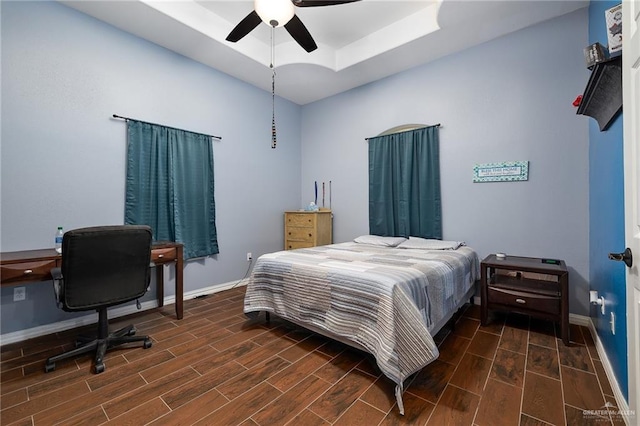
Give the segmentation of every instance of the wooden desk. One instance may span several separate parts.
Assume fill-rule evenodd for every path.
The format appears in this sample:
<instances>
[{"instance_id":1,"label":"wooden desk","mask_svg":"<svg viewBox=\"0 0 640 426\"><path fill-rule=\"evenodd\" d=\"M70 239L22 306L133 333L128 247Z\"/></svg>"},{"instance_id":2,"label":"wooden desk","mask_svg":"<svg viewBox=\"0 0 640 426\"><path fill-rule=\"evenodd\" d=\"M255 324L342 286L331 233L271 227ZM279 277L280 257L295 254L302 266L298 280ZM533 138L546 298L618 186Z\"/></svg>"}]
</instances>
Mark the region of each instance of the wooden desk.
<instances>
[{"instance_id":1,"label":"wooden desk","mask_svg":"<svg viewBox=\"0 0 640 426\"><path fill-rule=\"evenodd\" d=\"M33 282L39 282L52 280L50 272L52 268L61 266L61 256L53 249L40 249L0 253L0 286L11 286ZM153 243L151 255L152 266L160 266L173 262L175 269L175 306L177 319L183 319L183 247L182 243L166 242ZM164 306L164 276L162 267L156 267L157 300L160 307Z\"/></svg>"}]
</instances>

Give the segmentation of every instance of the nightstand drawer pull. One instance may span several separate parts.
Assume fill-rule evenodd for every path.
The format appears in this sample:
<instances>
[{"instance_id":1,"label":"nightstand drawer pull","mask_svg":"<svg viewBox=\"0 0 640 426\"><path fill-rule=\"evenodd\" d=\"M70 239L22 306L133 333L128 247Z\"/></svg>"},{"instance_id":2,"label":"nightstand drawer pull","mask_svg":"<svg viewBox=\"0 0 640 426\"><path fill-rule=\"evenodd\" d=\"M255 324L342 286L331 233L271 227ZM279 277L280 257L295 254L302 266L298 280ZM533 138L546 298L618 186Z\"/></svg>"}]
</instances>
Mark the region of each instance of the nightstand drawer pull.
<instances>
[{"instance_id":1,"label":"nightstand drawer pull","mask_svg":"<svg viewBox=\"0 0 640 426\"><path fill-rule=\"evenodd\" d=\"M25 269L23 273L25 274L25 275L33 273L33 270L31 269L27 269L26 271Z\"/></svg>"},{"instance_id":2,"label":"nightstand drawer pull","mask_svg":"<svg viewBox=\"0 0 640 426\"><path fill-rule=\"evenodd\" d=\"M518 298L514 300L516 301L515 302L519 303L520 304L526 304L526 301L523 299Z\"/></svg>"}]
</instances>

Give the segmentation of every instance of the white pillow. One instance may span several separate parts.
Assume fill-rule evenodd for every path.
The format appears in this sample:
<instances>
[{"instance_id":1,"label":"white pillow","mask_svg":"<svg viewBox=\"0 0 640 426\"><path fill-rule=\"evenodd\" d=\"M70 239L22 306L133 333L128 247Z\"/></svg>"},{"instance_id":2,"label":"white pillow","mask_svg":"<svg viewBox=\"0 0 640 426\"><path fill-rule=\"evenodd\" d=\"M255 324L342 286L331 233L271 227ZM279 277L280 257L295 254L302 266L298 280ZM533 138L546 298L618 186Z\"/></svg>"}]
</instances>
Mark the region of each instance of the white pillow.
<instances>
[{"instance_id":1,"label":"white pillow","mask_svg":"<svg viewBox=\"0 0 640 426\"><path fill-rule=\"evenodd\" d=\"M454 250L466 244L464 242L454 241L445 241L434 239L427 239L416 237L410 237L409 239L402 243L398 245L398 248L416 249L437 250Z\"/></svg>"},{"instance_id":2,"label":"white pillow","mask_svg":"<svg viewBox=\"0 0 640 426\"><path fill-rule=\"evenodd\" d=\"M360 243L373 245L380 246L391 247L395 247L402 243L408 240L404 237L389 237L373 235L363 235L354 239L355 243Z\"/></svg>"}]
</instances>

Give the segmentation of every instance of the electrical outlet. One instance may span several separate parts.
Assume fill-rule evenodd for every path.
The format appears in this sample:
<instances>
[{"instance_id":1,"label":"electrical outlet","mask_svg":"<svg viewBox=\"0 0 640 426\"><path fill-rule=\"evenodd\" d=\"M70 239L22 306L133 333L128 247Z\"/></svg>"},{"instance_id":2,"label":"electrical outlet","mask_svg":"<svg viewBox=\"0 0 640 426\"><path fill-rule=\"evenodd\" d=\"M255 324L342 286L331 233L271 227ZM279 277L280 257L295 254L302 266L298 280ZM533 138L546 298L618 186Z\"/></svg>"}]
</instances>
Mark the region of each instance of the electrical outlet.
<instances>
[{"instance_id":1,"label":"electrical outlet","mask_svg":"<svg viewBox=\"0 0 640 426\"><path fill-rule=\"evenodd\" d=\"M14 290L14 294L13 298L14 302L17 301L21 301L26 299L26 288L24 287L15 287Z\"/></svg>"},{"instance_id":2,"label":"electrical outlet","mask_svg":"<svg viewBox=\"0 0 640 426\"><path fill-rule=\"evenodd\" d=\"M250 262L252 259L252 254L251 252L247 252L246 258L247 262Z\"/></svg>"}]
</instances>

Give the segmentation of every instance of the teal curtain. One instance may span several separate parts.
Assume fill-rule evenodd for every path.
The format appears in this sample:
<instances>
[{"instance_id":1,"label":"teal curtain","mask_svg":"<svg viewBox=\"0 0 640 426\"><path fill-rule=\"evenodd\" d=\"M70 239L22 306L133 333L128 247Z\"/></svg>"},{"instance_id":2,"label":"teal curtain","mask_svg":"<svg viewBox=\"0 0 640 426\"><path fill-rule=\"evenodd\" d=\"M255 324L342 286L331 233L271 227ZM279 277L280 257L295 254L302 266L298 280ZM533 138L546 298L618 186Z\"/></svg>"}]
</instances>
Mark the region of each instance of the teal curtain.
<instances>
[{"instance_id":1,"label":"teal curtain","mask_svg":"<svg viewBox=\"0 0 640 426\"><path fill-rule=\"evenodd\" d=\"M214 165L212 144L210 136L133 120L127 120L128 141L125 213L125 224L149 225L153 231L154 241L174 241L184 244L184 259L213 255L219 252L215 219L214 180Z\"/></svg>"},{"instance_id":2,"label":"teal curtain","mask_svg":"<svg viewBox=\"0 0 640 426\"><path fill-rule=\"evenodd\" d=\"M371 235L415 237L442 239L442 225L439 154L439 126L432 126L423 128L371 138L369 140L369 226Z\"/></svg>"}]
</instances>

